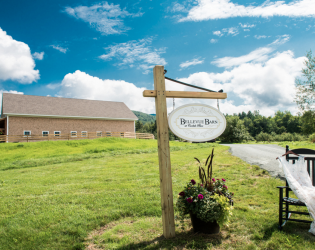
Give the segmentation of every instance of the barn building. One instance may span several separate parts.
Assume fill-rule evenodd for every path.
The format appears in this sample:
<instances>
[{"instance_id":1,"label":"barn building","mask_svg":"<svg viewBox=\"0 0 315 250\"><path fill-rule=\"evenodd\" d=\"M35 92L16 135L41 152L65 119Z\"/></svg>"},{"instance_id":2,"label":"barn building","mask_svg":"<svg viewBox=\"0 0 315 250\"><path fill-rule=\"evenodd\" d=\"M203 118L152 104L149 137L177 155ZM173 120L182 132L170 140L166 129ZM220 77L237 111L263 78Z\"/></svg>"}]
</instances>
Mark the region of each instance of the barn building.
<instances>
[{"instance_id":1,"label":"barn building","mask_svg":"<svg viewBox=\"0 0 315 250\"><path fill-rule=\"evenodd\" d=\"M51 135L70 134L74 136L78 135L83 136L92 132L99 134L111 132L135 132L135 122L138 118L134 114L123 102L117 102L66 98L56 97L50 97L26 95L7 93L3 93L2 100L2 106L0 124L0 130L6 135L25 135L23 136L40 135L44 136Z\"/></svg>"}]
</instances>

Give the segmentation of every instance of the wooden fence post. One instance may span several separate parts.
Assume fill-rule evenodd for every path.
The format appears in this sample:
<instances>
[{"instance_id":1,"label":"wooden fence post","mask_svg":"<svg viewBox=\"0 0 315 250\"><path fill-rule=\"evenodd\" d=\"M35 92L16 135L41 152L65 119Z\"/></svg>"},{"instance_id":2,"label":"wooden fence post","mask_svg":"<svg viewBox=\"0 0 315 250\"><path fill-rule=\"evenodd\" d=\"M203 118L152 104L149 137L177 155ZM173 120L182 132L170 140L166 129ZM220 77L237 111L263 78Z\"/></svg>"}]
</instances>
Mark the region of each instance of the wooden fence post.
<instances>
[{"instance_id":1,"label":"wooden fence post","mask_svg":"<svg viewBox=\"0 0 315 250\"><path fill-rule=\"evenodd\" d=\"M156 115L157 130L158 150L159 163L160 181L161 203L162 212L163 228L163 234L165 238L170 238L175 236L175 223L174 219L173 196L172 188L171 165L170 157L169 138L168 126L167 113L167 109L165 89L164 66L155 66L153 70L154 80L154 88L157 92L157 96L155 97Z\"/></svg>"}]
</instances>

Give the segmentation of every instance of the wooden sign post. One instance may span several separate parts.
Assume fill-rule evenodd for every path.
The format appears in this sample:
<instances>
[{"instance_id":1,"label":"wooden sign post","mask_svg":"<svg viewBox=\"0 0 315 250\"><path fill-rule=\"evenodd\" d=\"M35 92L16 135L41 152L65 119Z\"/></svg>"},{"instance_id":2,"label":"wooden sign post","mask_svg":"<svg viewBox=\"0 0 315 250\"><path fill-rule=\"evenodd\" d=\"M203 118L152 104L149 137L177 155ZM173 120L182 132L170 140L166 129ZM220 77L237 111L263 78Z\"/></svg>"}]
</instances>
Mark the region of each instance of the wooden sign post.
<instances>
[{"instance_id":1,"label":"wooden sign post","mask_svg":"<svg viewBox=\"0 0 315 250\"><path fill-rule=\"evenodd\" d=\"M168 127L166 98L191 98L214 99L227 99L227 93L209 92L195 92L173 91L166 91L165 87L164 66L155 66L153 70L154 80L154 90L146 90L142 93L144 97L155 97L156 115L158 150L159 163L160 183L161 203L163 227L163 234L165 238L171 238L175 236L175 226L173 202L172 180L171 173L171 168Z\"/></svg>"}]
</instances>

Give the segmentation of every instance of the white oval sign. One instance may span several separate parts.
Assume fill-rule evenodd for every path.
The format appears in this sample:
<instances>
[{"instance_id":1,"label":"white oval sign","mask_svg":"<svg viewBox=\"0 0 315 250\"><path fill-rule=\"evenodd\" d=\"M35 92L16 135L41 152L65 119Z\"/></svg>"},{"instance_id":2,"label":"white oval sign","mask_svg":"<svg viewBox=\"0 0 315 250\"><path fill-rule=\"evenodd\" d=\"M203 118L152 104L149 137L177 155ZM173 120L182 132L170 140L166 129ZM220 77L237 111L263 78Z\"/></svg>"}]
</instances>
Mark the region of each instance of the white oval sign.
<instances>
[{"instance_id":1,"label":"white oval sign","mask_svg":"<svg viewBox=\"0 0 315 250\"><path fill-rule=\"evenodd\" d=\"M189 141L198 142L202 142L211 140L216 138L221 135L224 131L226 127L226 120L223 114L218 110L208 105L202 104L188 104L180 107L176 109L169 115L168 119L169 127L172 132L179 137Z\"/></svg>"}]
</instances>

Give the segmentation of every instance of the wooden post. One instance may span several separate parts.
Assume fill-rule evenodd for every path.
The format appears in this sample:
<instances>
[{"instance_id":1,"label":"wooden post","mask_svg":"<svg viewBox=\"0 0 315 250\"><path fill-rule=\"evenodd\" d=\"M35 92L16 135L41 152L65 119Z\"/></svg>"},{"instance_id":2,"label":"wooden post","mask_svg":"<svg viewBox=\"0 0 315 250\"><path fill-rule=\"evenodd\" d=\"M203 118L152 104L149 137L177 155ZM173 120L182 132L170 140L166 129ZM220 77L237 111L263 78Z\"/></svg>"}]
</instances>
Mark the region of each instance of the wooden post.
<instances>
[{"instance_id":1,"label":"wooden post","mask_svg":"<svg viewBox=\"0 0 315 250\"><path fill-rule=\"evenodd\" d=\"M155 66L153 70L154 80L154 90L156 90L157 94L155 98L157 130L158 150L159 163L160 181L161 203L162 212L163 228L163 234L165 238L170 238L175 236L175 223L174 219L173 196L172 188L171 165L170 157L169 138L168 128L167 111L165 89L164 66Z\"/></svg>"}]
</instances>

